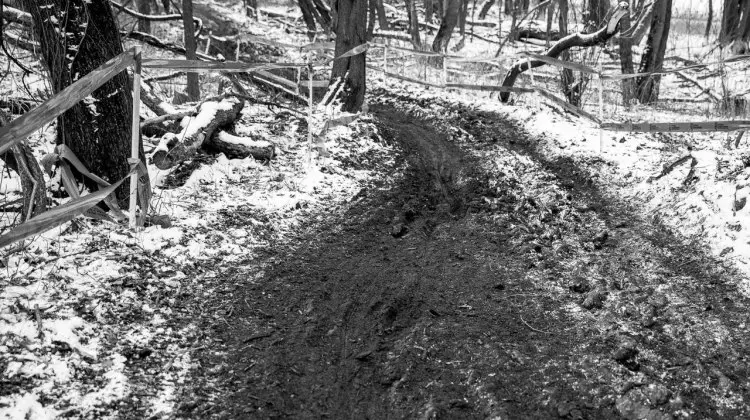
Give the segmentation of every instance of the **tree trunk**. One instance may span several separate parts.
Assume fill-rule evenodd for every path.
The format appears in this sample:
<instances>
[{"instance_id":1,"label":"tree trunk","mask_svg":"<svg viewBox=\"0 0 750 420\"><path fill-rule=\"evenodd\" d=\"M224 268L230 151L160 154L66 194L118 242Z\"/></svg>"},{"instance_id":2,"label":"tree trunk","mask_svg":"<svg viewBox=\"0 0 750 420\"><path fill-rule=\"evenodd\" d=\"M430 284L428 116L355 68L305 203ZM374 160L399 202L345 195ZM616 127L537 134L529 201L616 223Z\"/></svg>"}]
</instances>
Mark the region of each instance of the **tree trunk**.
<instances>
[{"instance_id":1,"label":"tree trunk","mask_svg":"<svg viewBox=\"0 0 750 420\"><path fill-rule=\"evenodd\" d=\"M468 12L468 8L469 0L463 0L460 8L459 19L459 32L461 37L465 37L466 30L466 23Z\"/></svg>"},{"instance_id":2,"label":"tree trunk","mask_svg":"<svg viewBox=\"0 0 750 420\"><path fill-rule=\"evenodd\" d=\"M334 18L333 26L336 36L335 56L339 56L352 49L366 43L367 0L334 0L332 9ZM352 56L334 60L331 77L331 83L335 83L341 79L344 83L344 88L339 98L342 104L342 110L346 112L358 112L363 104L366 87L366 52Z\"/></svg>"},{"instance_id":3,"label":"tree trunk","mask_svg":"<svg viewBox=\"0 0 750 420\"><path fill-rule=\"evenodd\" d=\"M600 27L604 20L609 8L609 0L588 0L588 8L585 20L586 33L590 33L595 31Z\"/></svg>"},{"instance_id":4,"label":"tree trunk","mask_svg":"<svg viewBox=\"0 0 750 420\"><path fill-rule=\"evenodd\" d=\"M579 106L580 102L581 90L576 88L574 72L570 69L564 68L561 71L561 86L563 94L568 102L575 106ZM568 0L559 0L559 21L558 21L560 36L564 37L568 35ZM570 58L569 52L566 50L560 54L560 58L567 62Z\"/></svg>"},{"instance_id":5,"label":"tree trunk","mask_svg":"<svg viewBox=\"0 0 750 420\"><path fill-rule=\"evenodd\" d=\"M405 0L406 7L408 18L409 26L409 30L411 38L411 42L416 49L420 49L421 43L419 28L418 16L416 8L416 0Z\"/></svg>"},{"instance_id":6,"label":"tree trunk","mask_svg":"<svg viewBox=\"0 0 750 420\"><path fill-rule=\"evenodd\" d=\"M193 19L193 7L192 0L182 0L183 10L182 10L184 30L184 42L186 50L186 60L197 60L196 51L196 40L194 35L195 31ZM198 73L189 72L187 75L187 94L190 101L198 101L200 97L199 77Z\"/></svg>"},{"instance_id":7,"label":"tree trunk","mask_svg":"<svg viewBox=\"0 0 750 420\"><path fill-rule=\"evenodd\" d=\"M547 11L546 34L546 47L549 48L552 32L552 24L554 19L555 7L554 1L547 6Z\"/></svg>"},{"instance_id":8,"label":"tree trunk","mask_svg":"<svg viewBox=\"0 0 750 420\"><path fill-rule=\"evenodd\" d=\"M42 213L47 210L47 205L46 188L43 174L36 159L35 159L31 148L24 142L20 142L11 148L11 150L0 156L0 159L5 163L6 167L16 172L20 178L23 194L23 200L21 220L25 221L29 218ZM0 110L0 127L7 125L10 121L10 116L4 111Z\"/></svg>"},{"instance_id":9,"label":"tree trunk","mask_svg":"<svg viewBox=\"0 0 750 420\"><path fill-rule=\"evenodd\" d=\"M451 38L452 33L458 21L458 17L462 2L462 0L447 0L446 11L445 9L441 24L432 45L433 52L444 52L446 51Z\"/></svg>"},{"instance_id":10,"label":"tree trunk","mask_svg":"<svg viewBox=\"0 0 750 420\"><path fill-rule=\"evenodd\" d=\"M619 50L621 66L621 72L624 74L633 74L634 70L632 48L632 40L625 36L621 36L619 40ZM634 79L626 79L622 81L623 103L627 106L629 105L633 97L634 85ZM621 27L621 33L628 32L631 26L630 17L629 13L623 17L620 23Z\"/></svg>"},{"instance_id":11,"label":"tree trunk","mask_svg":"<svg viewBox=\"0 0 750 420\"><path fill-rule=\"evenodd\" d=\"M708 4L708 16L706 24L705 34L705 38L708 39L710 35L711 27L712 29L713 11L713 0L707 0Z\"/></svg>"},{"instance_id":12,"label":"tree trunk","mask_svg":"<svg viewBox=\"0 0 750 420\"><path fill-rule=\"evenodd\" d=\"M375 0L376 4L379 26L381 30L389 30L390 26L388 22L383 3L383 0Z\"/></svg>"},{"instance_id":13,"label":"tree trunk","mask_svg":"<svg viewBox=\"0 0 750 420\"><path fill-rule=\"evenodd\" d=\"M632 45L640 45L641 42L651 26L653 19L654 8L654 4L655 3L651 2L642 9L639 15L639 19L635 27L632 31L631 38Z\"/></svg>"},{"instance_id":14,"label":"tree trunk","mask_svg":"<svg viewBox=\"0 0 750 420\"><path fill-rule=\"evenodd\" d=\"M107 0L49 0L46 4L52 7L38 7L37 0L23 0L24 7L32 14L35 31L41 45L41 53L50 77L52 89L56 93L111 59L123 52L117 25ZM129 173L128 159L131 153L132 87L126 72L122 72L98 89L88 98L62 114L57 121L57 144L66 144L84 164L89 171L112 183L117 182ZM115 191L120 204L126 207L129 201L129 189L126 183ZM84 179L85 184L92 190L99 188L92 180ZM142 144L139 144L141 159L145 161Z\"/></svg>"},{"instance_id":15,"label":"tree trunk","mask_svg":"<svg viewBox=\"0 0 750 420\"><path fill-rule=\"evenodd\" d=\"M484 20L492 6L495 4L495 0L487 0L483 5L480 11L478 18L480 20Z\"/></svg>"},{"instance_id":16,"label":"tree trunk","mask_svg":"<svg viewBox=\"0 0 750 420\"><path fill-rule=\"evenodd\" d=\"M646 48L643 55L639 71L641 73L648 73L658 71L662 69L671 22L672 0L657 0L654 6L653 18ZM650 103L655 102L658 98L661 75L650 75L638 78L636 82L636 93L638 100L642 103Z\"/></svg>"},{"instance_id":17,"label":"tree trunk","mask_svg":"<svg viewBox=\"0 0 750 420\"><path fill-rule=\"evenodd\" d=\"M151 0L137 0L136 3L138 11L142 14L147 15L151 15ZM151 32L151 25L149 20L138 19L138 30L142 32L149 33Z\"/></svg>"},{"instance_id":18,"label":"tree trunk","mask_svg":"<svg viewBox=\"0 0 750 420\"><path fill-rule=\"evenodd\" d=\"M510 15L515 9L515 1L517 0L504 0L504 12L506 15Z\"/></svg>"},{"instance_id":19,"label":"tree trunk","mask_svg":"<svg viewBox=\"0 0 750 420\"><path fill-rule=\"evenodd\" d=\"M310 41L314 40L317 31L316 22L314 14L314 7L311 0L298 0L299 6L302 13L303 19L306 25L308 38Z\"/></svg>"},{"instance_id":20,"label":"tree trunk","mask_svg":"<svg viewBox=\"0 0 750 420\"><path fill-rule=\"evenodd\" d=\"M740 14L741 10L740 8L742 0L724 0L724 4L721 25L719 40L721 46L724 47L730 44L738 37L739 33L738 28L741 16Z\"/></svg>"}]
</instances>

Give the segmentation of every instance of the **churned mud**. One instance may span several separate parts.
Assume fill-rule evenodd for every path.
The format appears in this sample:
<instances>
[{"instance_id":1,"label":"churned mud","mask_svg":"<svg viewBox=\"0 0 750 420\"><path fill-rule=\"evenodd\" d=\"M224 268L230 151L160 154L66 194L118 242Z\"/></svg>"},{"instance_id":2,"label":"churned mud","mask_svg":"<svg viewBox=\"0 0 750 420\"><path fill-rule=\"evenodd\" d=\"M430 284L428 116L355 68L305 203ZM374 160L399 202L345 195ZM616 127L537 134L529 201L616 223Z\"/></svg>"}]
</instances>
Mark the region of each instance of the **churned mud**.
<instances>
[{"instance_id":1,"label":"churned mud","mask_svg":"<svg viewBox=\"0 0 750 420\"><path fill-rule=\"evenodd\" d=\"M495 418L500 419L547 418L734 418L750 416L747 357L750 344L747 333L750 302L736 290L737 274L726 264L712 260L700 246L686 242L651 219L641 218L636 207L598 189L591 178L592 167L564 159L550 160L535 151L534 139L501 115L452 106L450 114L436 115L427 104L379 91L378 103L372 107L380 133L400 151L388 182L375 182L344 204L296 229L296 237L272 241L254 263L260 275L250 277L245 270L227 270L228 283L241 285L225 295L208 298L234 308L220 321L204 321L205 331L222 350L199 357L195 380L182 390L179 416L197 418Z\"/></svg>"}]
</instances>

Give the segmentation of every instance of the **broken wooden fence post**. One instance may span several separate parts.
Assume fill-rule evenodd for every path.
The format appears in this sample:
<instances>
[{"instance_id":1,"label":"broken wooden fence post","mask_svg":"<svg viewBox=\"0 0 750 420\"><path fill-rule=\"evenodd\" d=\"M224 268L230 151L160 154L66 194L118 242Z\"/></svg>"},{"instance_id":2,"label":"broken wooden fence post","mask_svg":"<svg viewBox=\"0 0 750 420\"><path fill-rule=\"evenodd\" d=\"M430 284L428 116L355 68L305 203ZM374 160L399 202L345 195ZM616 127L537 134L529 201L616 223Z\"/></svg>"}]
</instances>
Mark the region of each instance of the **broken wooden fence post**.
<instances>
[{"instance_id":1,"label":"broken wooden fence post","mask_svg":"<svg viewBox=\"0 0 750 420\"><path fill-rule=\"evenodd\" d=\"M133 74L133 100L132 117L131 140L131 162L138 162L139 158L140 128L140 119L139 115L140 109L140 95L141 73L142 57L140 47L136 47L134 53L135 62ZM134 229L137 225L136 213L138 184L139 171L135 171L131 176L130 182L129 215L130 227ZM147 209L141 209L143 213ZM134 163L138 165L141 163Z\"/></svg>"}]
</instances>

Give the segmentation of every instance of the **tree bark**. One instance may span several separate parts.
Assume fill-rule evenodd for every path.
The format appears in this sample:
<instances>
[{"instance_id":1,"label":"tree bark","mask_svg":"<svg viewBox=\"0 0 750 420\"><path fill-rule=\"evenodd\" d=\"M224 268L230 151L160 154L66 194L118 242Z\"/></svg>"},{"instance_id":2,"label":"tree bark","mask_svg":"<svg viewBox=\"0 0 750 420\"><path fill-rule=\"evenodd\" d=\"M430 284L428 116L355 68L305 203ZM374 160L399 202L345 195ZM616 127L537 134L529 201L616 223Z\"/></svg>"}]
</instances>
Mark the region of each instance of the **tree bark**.
<instances>
[{"instance_id":1,"label":"tree bark","mask_svg":"<svg viewBox=\"0 0 750 420\"><path fill-rule=\"evenodd\" d=\"M20 142L11 148L11 150L0 156L0 159L5 163L6 167L16 172L20 178L23 194L23 202L21 220L24 221L31 217L35 216L44 212L47 208L46 188L43 174L36 159L35 158L31 149L25 142ZM0 110L0 127L4 126L10 122L10 117L4 111Z\"/></svg>"},{"instance_id":2,"label":"tree bark","mask_svg":"<svg viewBox=\"0 0 750 420\"><path fill-rule=\"evenodd\" d=\"M334 0L332 9L334 18L333 23L333 28L336 34L335 56L337 57L366 42L367 0ZM342 110L346 112L358 112L363 104L366 87L366 51L359 54L334 60L331 77L332 84L341 80L345 84L339 99L342 104Z\"/></svg>"},{"instance_id":3,"label":"tree bark","mask_svg":"<svg viewBox=\"0 0 750 420\"><path fill-rule=\"evenodd\" d=\"M588 7L585 22L586 32L589 33L593 32L599 28L604 21L605 17L609 8L609 0L588 0Z\"/></svg>"},{"instance_id":4,"label":"tree bark","mask_svg":"<svg viewBox=\"0 0 750 420\"><path fill-rule=\"evenodd\" d=\"M378 15L379 26L381 30L389 30L390 26L388 22L383 3L383 0L375 0L376 4L377 15Z\"/></svg>"},{"instance_id":5,"label":"tree bark","mask_svg":"<svg viewBox=\"0 0 750 420\"><path fill-rule=\"evenodd\" d=\"M441 24L435 37L432 46L432 50L435 52L444 52L446 51L451 38L452 33L458 21L458 15L462 4L462 0L445 0L447 3Z\"/></svg>"},{"instance_id":6,"label":"tree bark","mask_svg":"<svg viewBox=\"0 0 750 420\"><path fill-rule=\"evenodd\" d=\"M480 11L478 18L480 20L484 20L492 6L495 4L495 0L487 0L483 5Z\"/></svg>"},{"instance_id":7,"label":"tree bark","mask_svg":"<svg viewBox=\"0 0 750 420\"><path fill-rule=\"evenodd\" d=\"M728 45L736 39L739 35L739 26L741 15L741 6L742 0L724 0L724 4L721 25L719 40L721 46L724 47Z\"/></svg>"},{"instance_id":8,"label":"tree bark","mask_svg":"<svg viewBox=\"0 0 750 420\"><path fill-rule=\"evenodd\" d=\"M192 0L182 0L183 10L182 10L184 30L184 40L186 51L186 60L197 60L196 51L196 42L194 34L195 30L193 23L193 7ZM199 77L198 73L188 72L187 75L187 94L190 101L198 101L200 97Z\"/></svg>"},{"instance_id":9,"label":"tree bark","mask_svg":"<svg viewBox=\"0 0 750 420\"><path fill-rule=\"evenodd\" d=\"M713 11L713 0L708 0L708 15L706 23L705 36L706 39L708 39L710 35L711 27L712 29Z\"/></svg>"},{"instance_id":10,"label":"tree bark","mask_svg":"<svg viewBox=\"0 0 750 420\"><path fill-rule=\"evenodd\" d=\"M235 98L231 98L218 101L208 101L201 104L197 115L191 123L186 125L182 132L177 135L170 133L164 136L152 155L152 162L160 169L164 170L193 157L206 141L211 138L218 129L233 124L239 117L245 103Z\"/></svg>"},{"instance_id":11,"label":"tree bark","mask_svg":"<svg viewBox=\"0 0 750 420\"><path fill-rule=\"evenodd\" d=\"M416 6L416 0L405 0L408 18L409 26L409 30L411 38L411 42L415 49L421 49L421 41L420 37L418 16Z\"/></svg>"},{"instance_id":12,"label":"tree bark","mask_svg":"<svg viewBox=\"0 0 750 420\"><path fill-rule=\"evenodd\" d=\"M624 15L628 13L627 9L618 8L608 23L608 24L596 32L591 34L574 33L563 38L546 51L545 56L552 58L557 58L572 47L589 47L604 43L614 36L617 32L619 27L619 23ZM505 87L512 87L519 75L530 68L536 68L545 65L545 62L538 60L530 60L522 59L513 64L508 71L502 84ZM502 102L507 102L510 96L510 92L503 92L500 96Z\"/></svg>"},{"instance_id":13,"label":"tree bark","mask_svg":"<svg viewBox=\"0 0 750 420\"><path fill-rule=\"evenodd\" d=\"M639 73L649 73L659 71L662 69L667 43L670 28L672 7L672 0L655 0L653 16L646 49L642 57ZM636 82L636 95L640 103L651 103L658 100L659 90L661 75L649 75L647 76L638 78Z\"/></svg>"},{"instance_id":14,"label":"tree bark","mask_svg":"<svg viewBox=\"0 0 750 420\"><path fill-rule=\"evenodd\" d=\"M24 7L31 13L37 38L41 46L42 57L50 76L52 90L56 93L111 59L123 52L118 29L108 1L104 0L51 0L46 3L51 7L40 8L36 0L23 0ZM131 153L132 89L126 72L122 72L99 88L88 98L62 114L57 121L57 143L67 145L91 172L111 183L117 182L129 173L128 159ZM124 183L115 193L120 204L126 206L129 200L129 187ZM99 186L85 178L84 182L93 191ZM140 153L143 160L143 146L139 144Z\"/></svg>"},{"instance_id":15,"label":"tree bark","mask_svg":"<svg viewBox=\"0 0 750 420\"><path fill-rule=\"evenodd\" d=\"M571 69L563 68L560 73L561 79L561 86L564 96L569 103L575 106L580 106L581 88L576 88L574 72ZM558 23L560 36L563 37L568 35L568 0L559 0L559 19ZM560 58L565 61L568 61L570 57L567 50L560 53Z\"/></svg>"},{"instance_id":16,"label":"tree bark","mask_svg":"<svg viewBox=\"0 0 750 420\"><path fill-rule=\"evenodd\" d=\"M633 74L634 72L633 56L632 51L632 39L622 36L619 39L619 51L621 67L621 72L624 74ZM634 79L624 79L622 83L623 103L627 106L630 104L634 94ZM629 13L623 17L620 23L622 33L629 31L631 26L630 17Z\"/></svg>"},{"instance_id":17,"label":"tree bark","mask_svg":"<svg viewBox=\"0 0 750 420\"><path fill-rule=\"evenodd\" d=\"M137 8L140 13L144 15L151 15L151 0L137 0L136 2ZM142 32L149 33L151 32L151 26L150 21L146 20L138 19L138 30Z\"/></svg>"}]
</instances>

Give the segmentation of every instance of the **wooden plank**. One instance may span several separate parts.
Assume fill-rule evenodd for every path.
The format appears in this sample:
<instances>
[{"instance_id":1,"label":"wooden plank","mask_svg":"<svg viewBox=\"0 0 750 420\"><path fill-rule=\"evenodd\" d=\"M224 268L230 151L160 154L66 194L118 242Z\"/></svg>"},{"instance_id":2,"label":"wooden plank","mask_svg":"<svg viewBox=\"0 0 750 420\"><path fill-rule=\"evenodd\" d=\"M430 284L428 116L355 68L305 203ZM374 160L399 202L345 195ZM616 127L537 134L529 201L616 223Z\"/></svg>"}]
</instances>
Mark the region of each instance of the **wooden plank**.
<instances>
[{"instance_id":1,"label":"wooden plank","mask_svg":"<svg viewBox=\"0 0 750 420\"><path fill-rule=\"evenodd\" d=\"M532 93L536 90L525 88L509 87L494 85L476 85L468 84L448 83L445 88L450 88L468 90L472 90L494 92L501 92L524 93Z\"/></svg>"},{"instance_id":2,"label":"wooden plank","mask_svg":"<svg viewBox=\"0 0 750 420\"><path fill-rule=\"evenodd\" d=\"M750 121L746 120L731 120L727 121L686 122L662 123L603 123L600 127L604 130L612 131L635 132L726 132L750 129Z\"/></svg>"},{"instance_id":3,"label":"wooden plank","mask_svg":"<svg viewBox=\"0 0 750 420\"><path fill-rule=\"evenodd\" d=\"M218 71L227 72L249 72L261 70L304 67L306 64L284 63L253 63L235 62L209 62L194 60L185 60L143 59L143 68L164 69L170 69L183 71L206 72Z\"/></svg>"},{"instance_id":4,"label":"wooden plank","mask_svg":"<svg viewBox=\"0 0 750 420\"><path fill-rule=\"evenodd\" d=\"M0 154L4 153L17 142L21 141L75 105L80 101L92 93L102 85L134 63L134 50L131 49L108 61L29 112L18 118L0 129Z\"/></svg>"}]
</instances>

